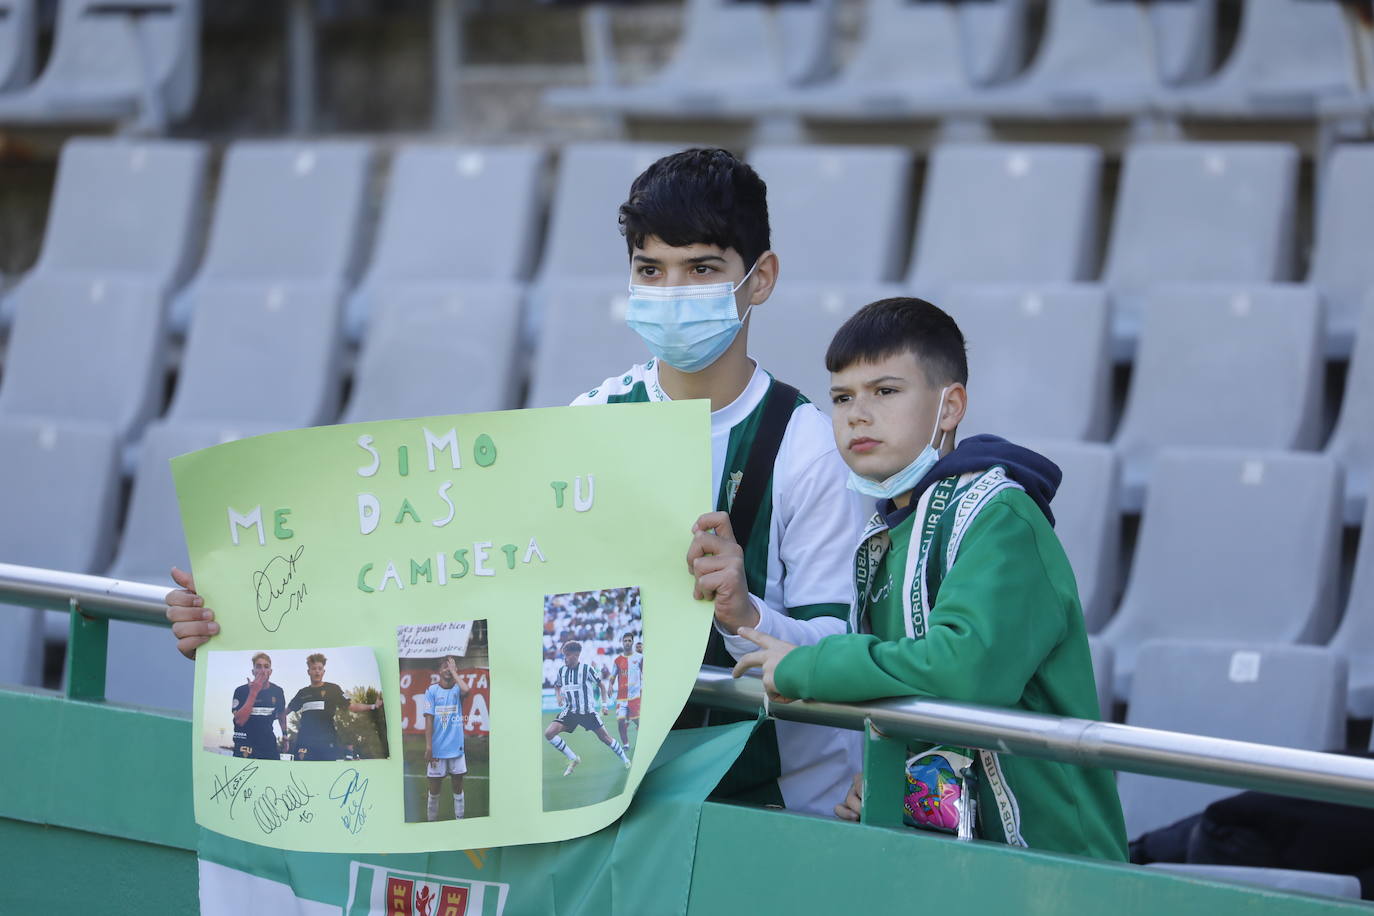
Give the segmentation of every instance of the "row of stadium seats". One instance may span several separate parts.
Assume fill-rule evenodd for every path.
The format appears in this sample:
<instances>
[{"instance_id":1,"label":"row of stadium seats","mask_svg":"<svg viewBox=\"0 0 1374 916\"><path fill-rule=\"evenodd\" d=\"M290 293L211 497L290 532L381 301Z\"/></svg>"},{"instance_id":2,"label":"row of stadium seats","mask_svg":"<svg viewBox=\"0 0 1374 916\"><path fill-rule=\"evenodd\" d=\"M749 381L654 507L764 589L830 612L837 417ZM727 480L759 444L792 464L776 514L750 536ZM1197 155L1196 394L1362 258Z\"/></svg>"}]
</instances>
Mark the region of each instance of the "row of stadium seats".
<instances>
[{"instance_id":1,"label":"row of stadium seats","mask_svg":"<svg viewBox=\"0 0 1374 916\"><path fill-rule=\"evenodd\" d=\"M837 0L772 5L721 0L684 0L682 38L666 66L643 84L558 88L545 95L550 108L662 119L743 118L790 116L837 121L880 121L971 116L1022 119L1127 118L1147 114L1192 118L1275 120L1366 117L1374 97L1362 74L1371 56L1371 26L1339 0L1244 0L1235 46L1223 61L1216 60L1218 0L1048 0L1040 47L1029 49L1031 0L985 0L955 3L865 0L861 38L849 61L838 67ZM1029 50L1031 63L1018 73Z\"/></svg>"},{"instance_id":2,"label":"row of stadium seats","mask_svg":"<svg viewBox=\"0 0 1374 916\"><path fill-rule=\"evenodd\" d=\"M123 122L142 132L163 133L170 119L185 115L193 105L199 80L200 0L112 3L99 0L60 0L50 53L41 73L35 74L38 44L39 0L0 0L0 124L65 124L89 122Z\"/></svg>"},{"instance_id":3,"label":"row of stadium seats","mask_svg":"<svg viewBox=\"0 0 1374 916\"><path fill-rule=\"evenodd\" d=\"M1314 646L1281 646L1254 639L1238 638L1227 640L1156 639L1142 646L1126 724L1315 751L1338 751L1346 748L1345 703L1347 668L1340 654ZM1200 812L1210 803L1237 792L1233 788L1121 772L1118 784L1130 839ZM1110 652L1093 661L1110 667Z\"/></svg>"},{"instance_id":4,"label":"row of stadium seats","mask_svg":"<svg viewBox=\"0 0 1374 916\"><path fill-rule=\"evenodd\" d=\"M166 453L266 429L518 406L522 373L530 372L525 406L558 405L643 356L641 343L624 325L625 252L610 217L633 176L667 147L586 144L563 150L540 266L528 286L541 226L545 155L534 148L409 147L394 156L369 265L360 272L371 150L363 144L236 144L226 156L207 249L196 268L205 210L207 151L196 143L133 144L83 139L64 149L41 258L5 301L15 314L0 401L0 415L112 424L119 444L139 442L157 469ZM1347 522L1357 521L1373 457L1374 335L1365 330L1338 403L1324 404L1325 356L1347 353L1374 270L1363 241L1374 231L1374 146L1338 146L1323 170L1311 270L1304 285L1274 283L1293 279L1296 152L1278 144L1174 144L1137 146L1127 154L1102 283L1094 285L1101 154L1084 146L979 145L939 147L930 160L909 267L904 267L912 168L910 152L889 147L763 147L750 157L768 181L784 279L773 301L756 313L751 344L766 366L821 402L829 384L820 357L836 325L862 302L901 292L922 294L949 308L969 332L976 396L965 430L1097 441L1111 435L1112 358L1138 340L1133 378L1115 443L1126 460L1122 506L1139 509L1152 453L1167 444L1327 450L1349 470ZM144 437L145 426L161 413L169 300L172 326L189 332L169 411ZM361 339L351 398L340 412L346 333Z\"/></svg>"},{"instance_id":5,"label":"row of stadium seats","mask_svg":"<svg viewBox=\"0 0 1374 916\"><path fill-rule=\"evenodd\" d=\"M0 483L11 512L0 553L16 562L154 581L184 558L167 458L243 434L331 421L338 417L344 314L353 315L362 340L347 421L513 406L522 298L530 299L538 340L529 403L560 403L643 355L615 311L625 285L625 252L610 217L633 176L665 149L618 145L568 147L562 154L540 269L526 289L538 237L543 154L531 149L408 148L395 155L370 264L357 283L371 150L357 143L234 145L225 160L207 248L196 269L208 160L201 145L76 141L65 148L42 255L10 299L16 310L0 392L0 441L20 473ZM1322 333L1316 294L1356 287L1369 262L1362 252L1374 166L1365 149L1340 148L1326 171L1315 266L1306 289L1269 288L1276 241L1291 235L1292 197L1261 219L1254 208L1226 234L1215 229L1230 213L1205 183L1245 175L1234 196L1245 203L1268 170L1248 171L1240 152L1276 152L1279 171L1295 163L1286 147L1137 147L1127 158L1118 216L1132 193L1164 257L1132 256L1172 280L1180 234L1216 253L1251 231L1266 241L1270 264L1255 277L1187 276L1232 285L1221 293L1140 288L1146 318L1119 449L1129 469L1169 444L1232 445L1254 449L1266 478L1297 460L1327 487L1299 525L1306 543L1328 544L1341 515L1316 515L1342 492L1339 467L1330 457L1267 451L1317 446ZM1030 277L1018 290L966 289L981 264L1005 285L1019 278L1010 260L1038 268L1022 247L1038 248L1069 215L1098 207L1094 190L1073 197L1061 183L1020 198L1011 192L1068 160L1098 168L1096 153L1057 147L954 147L937 150L926 185L911 275L882 289L936 290L969 333L976 409L966 426L1046 439L1101 436L1103 425L1055 426L1061 402L1099 403L1107 389L1107 296L1103 289L1057 283L1089 228L1067 232L1055 276ZM758 149L752 158L768 182L785 290L760 313L751 342L765 364L810 389L825 341L866 283L899 277L911 159L893 149ZM1098 470L1069 467L1073 443L1045 449L1069 471L1057 508L1094 630L1110 617L1118 591L1120 458L1108 445L1085 445ZM1177 496L1177 477L1162 454L1155 459L1137 565L1118 620L1130 620L1148 582L1178 582L1178 569L1150 565L1152 536L1187 544L1150 518L1188 518L1178 506L1211 504L1213 493ZM1369 464L1374 333L1360 337L1330 454L1358 468ZM157 422L167 337L165 315L171 300L190 326L171 409ZM1286 582L1328 582L1333 548L1316 556L1285 552L1271 565ZM1282 638L1324 641L1339 617L1334 593ZM133 495L122 512L121 461L137 441ZM1274 492L1247 483L1234 494L1238 504L1269 507ZM1247 543L1279 510L1266 508L1225 543ZM1189 554L1160 554L1185 567L1216 550L1206 542ZM1246 606L1215 583L1208 608ZM1156 172L1132 164L1156 159L1185 165ZM1100 487L1074 515L1073 490ZM1236 574L1254 568L1245 549L1236 548ZM1228 261L1193 256L1199 273ZM941 264L967 271L937 284ZM1158 184L1130 193L1136 172ZM1299 340L1300 358L1270 348ZM1197 573L1212 583L1228 581L1210 567ZM813 307L793 297L809 286Z\"/></svg>"}]
</instances>

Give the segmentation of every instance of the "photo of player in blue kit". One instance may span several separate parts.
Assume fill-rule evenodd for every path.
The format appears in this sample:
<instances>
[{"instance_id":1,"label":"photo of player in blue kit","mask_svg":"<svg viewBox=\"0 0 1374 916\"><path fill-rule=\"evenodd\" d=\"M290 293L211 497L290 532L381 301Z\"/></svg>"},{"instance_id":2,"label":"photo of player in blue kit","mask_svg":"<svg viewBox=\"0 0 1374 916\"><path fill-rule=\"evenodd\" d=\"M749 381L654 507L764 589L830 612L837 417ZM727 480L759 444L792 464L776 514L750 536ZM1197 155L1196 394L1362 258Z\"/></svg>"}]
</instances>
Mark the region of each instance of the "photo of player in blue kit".
<instances>
[{"instance_id":1,"label":"photo of player in blue kit","mask_svg":"<svg viewBox=\"0 0 1374 916\"><path fill-rule=\"evenodd\" d=\"M234 692L231 707L234 725L234 756L255 759L276 759L288 750L286 701L282 687L270 682L272 662L268 653L260 652L252 656L253 676L248 682L237 687ZM273 722L279 723L280 737L273 733Z\"/></svg>"}]
</instances>

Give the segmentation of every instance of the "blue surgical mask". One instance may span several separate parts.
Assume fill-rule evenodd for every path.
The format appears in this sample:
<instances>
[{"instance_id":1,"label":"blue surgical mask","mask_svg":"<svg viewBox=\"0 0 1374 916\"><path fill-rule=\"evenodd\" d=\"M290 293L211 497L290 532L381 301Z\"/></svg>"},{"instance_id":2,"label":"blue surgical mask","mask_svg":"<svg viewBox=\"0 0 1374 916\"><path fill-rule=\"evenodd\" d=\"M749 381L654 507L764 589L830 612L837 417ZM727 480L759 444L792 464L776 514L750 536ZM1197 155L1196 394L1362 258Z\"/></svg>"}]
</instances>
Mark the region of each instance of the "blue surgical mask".
<instances>
[{"instance_id":1,"label":"blue surgical mask","mask_svg":"<svg viewBox=\"0 0 1374 916\"><path fill-rule=\"evenodd\" d=\"M873 481L850 470L847 487L860 493L875 498L892 499L915 488L940 458L940 454L933 444L939 434L939 425L947 387L941 389L937 405L935 424L928 442L916 459L904 468L883 481Z\"/></svg>"},{"instance_id":2,"label":"blue surgical mask","mask_svg":"<svg viewBox=\"0 0 1374 916\"><path fill-rule=\"evenodd\" d=\"M731 345L752 308L752 303L742 319L738 314L734 293L751 277L758 261L737 285L726 282L705 285L667 286L631 285L626 317L628 326L638 334L657 359L681 371L691 373L698 372L714 363Z\"/></svg>"}]
</instances>

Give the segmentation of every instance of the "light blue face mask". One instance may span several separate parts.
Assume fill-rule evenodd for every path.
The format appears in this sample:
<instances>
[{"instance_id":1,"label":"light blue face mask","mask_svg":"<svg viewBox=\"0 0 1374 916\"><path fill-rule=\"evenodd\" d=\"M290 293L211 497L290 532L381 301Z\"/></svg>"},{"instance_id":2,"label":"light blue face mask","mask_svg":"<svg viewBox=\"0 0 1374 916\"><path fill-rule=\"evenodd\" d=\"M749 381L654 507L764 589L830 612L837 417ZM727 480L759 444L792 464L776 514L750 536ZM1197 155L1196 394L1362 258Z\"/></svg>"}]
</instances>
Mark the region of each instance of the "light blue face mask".
<instances>
[{"instance_id":1,"label":"light blue face mask","mask_svg":"<svg viewBox=\"0 0 1374 916\"><path fill-rule=\"evenodd\" d=\"M850 489L874 498L892 499L901 494L912 490L939 460L940 454L933 444L939 432L939 425L947 387L942 388L939 396L935 424L926 446L914 461L895 474L882 481L874 481L858 474L851 469L847 485Z\"/></svg>"},{"instance_id":2,"label":"light blue face mask","mask_svg":"<svg viewBox=\"0 0 1374 916\"><path fill-rule=\"evenodd\" d=\"M626 319L628 326L638 334L657 359L681 371L695 373L711 365L727 350L738 334L753 305L746 309L744 318L738 315L734 293L750 278L758 261L737 285L726 282L711 284L679 286L654 286L631 284Z\"/></svg>"}]
</instances>

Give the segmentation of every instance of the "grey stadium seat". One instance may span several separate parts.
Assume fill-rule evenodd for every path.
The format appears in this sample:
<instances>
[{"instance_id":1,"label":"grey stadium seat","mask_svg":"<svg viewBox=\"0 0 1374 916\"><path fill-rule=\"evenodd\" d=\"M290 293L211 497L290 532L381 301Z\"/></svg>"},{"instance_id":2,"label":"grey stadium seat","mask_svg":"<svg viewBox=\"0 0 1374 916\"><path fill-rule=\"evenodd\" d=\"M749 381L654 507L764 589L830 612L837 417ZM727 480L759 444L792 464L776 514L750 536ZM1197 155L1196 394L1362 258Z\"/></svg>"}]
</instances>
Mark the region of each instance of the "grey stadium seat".
<instances>
[{"instance_id":1,"label":"grey stadium seat","mask_svg":"<svg viewBox=\"0 0 1374 916\"><path fill-rule=\"evenodd\" d=\"M1101 440L1107 434L1111 363L1109 352L1110 311L1104 290L1093 285L1061 286L952 286L938 302L957 321L965 336L969 365L969 408L960 428L961 435L991 433L1012 438L1031 436L1054 439Z\"/></svg>"},{"instance_id":2,"label":"grey stadium seat","mask_svg":"<svg viewBox=\"0 0 1374 916\"><path fill-rule=\"evenodd\" d=\"M782 279L769 300L750 313L749 352L761 366L778 378L794 386L828 413L830 376L824 365L824 355L834 332L858 308L872 301L901 293L900 288L888 285L793 283L787 279L790 261L783 258Z\"/></svg>"},{"instance_id":3,"label":"grey stadium seat","mask_svg":"<svg viewBox=\"0 0 1374 916\"><path fill-rule=\"evenodd\" d=\"M108 424L63 422L0 417L0 452L6 456L5 474L0 475L0 505L5 506L4 524L0 524L0 555L7 563L89 573L103 569L110 556L119 506L118 437ZM36 683L41 670L42 625L38 613L7 608L0 609L0 682Z\"/></svg>"},{"instance_id":4,"label":"grey stadium seat","mask_svg":"<svg viewBox=\"0 0 1374 916\"><path fill-rule=\"evenodd\" d=\"M169 459L179 455L266 430L262 428L158 423L150 426L141 443L131 498L117 556L107 575L117 579L172 586L168 575L171 566L190 569ZM173 651L166 629L119 621L110 621L106 695L111 700L190 711L195 668Z\"/></svg>"},{"instance_id":5,"label":"grey stadium seat","mask_svg":"<svg viewBox=\"0 0 1374 916\"><path fill-rule=\"evenodd\" d=\"M1001 117L1125 117L1144 113L1159 82L1151 20L1137 4L1108 0L1050 0L1042 44L1025 75L1009 83L974 95L970 102L959 98L953 103L976 112Z\"/></svg>"},{"instance_id":6,"label":"grey stadium seat","mask_svg":"<svg viewBox=\"0 0 1374 916\"><path fill-rule=\"evenodd\" d=\"M1183 283L1269 283L1293 280L1298 153L1293 146L1275 143L1171 143L1134 145L1126 154L1103 277L1114 296L1117 355L1129 353L1139 332L1141 294L1152 285Z\"/></svg>"},{"instance_id":7,"label":"grey stadium seat","mask_svg":"<svg viewBox=\"0 0 1374 916\"><path fill-rule=\"evenodd\" d=\"M63 145L41 253L33 272L125 273L148 277L170 288L187 278L194 264L203 221L207 160L207 147L200 142L74 138Z\"/></svg>"},{"instance_id":8,"label":"grey stadium seat","mask_svg":"<svg viewBox=\"0 0 1374 916\"><path fill-rule=\"evenodd\" d=\"M1344 518L1347 524L1355 524L1360 517L1364 505L1370 498L1371 480L1374 476L1374 289L1366 298L1358 335L1346 377L1346 388L1341 404L1341 411L1326 451L1345 468L1346 481Z\"/></svg>"},{"instance_id":9,"label":"grey stadium seat","mask_svg":"<svg viewBox=\"0 0 1374 916\"><path fill-rule=\"evenodd\" d=\"M74 138L63 145L39 258L28 278L60 274L83 276L89 283L114 277L143 279L155 283L158 296L165 298L188 277L199 249L204 208L207 151L204 144L186 141L147 141ZM21 281L5 300L6 307L16 307L28 280Z\"/></svg>"},{"instance_id":10,"label":"grey stadium seat","mask_svg":"<svg viewBox=\"0 0 1374 916\"><path fill-rule=\"evenodd\" d=\"M1115 607L1120 586L1120 558L1121 518L1117 509L1119 478L1118 460L1114 451L1104 444L1026 438L1018 443L1043 454L1059 466L1064 477L1051 505L1055 516L1055 530L1074 571L1088 633L1099 633ZM1099 682L1099 692L1111 697L1112 681ZM1110 714L1110 705L1103 705L1104 714Z\"/></svg>"},{"instance_id":11,"label":"grey stadium seat","mask_svg":"<svg viewBox=\"0 0 1374 916\"><path fill-rule=\"evenodd\" d=\"M1089 279L1095 269L1101 154L1095 147L1041 144L959 144L938 147L932 155L925 184L907 284L919 295L936 297L946 286L961 283L1066 283Z\"/></svg>"},{"instance_id":12,"label":"grey stadium seat","mask_svg":"<svg viewBox=\"0 0 1374 916\"><path fill-rule=\"evenodd\" d=\"M625 323L625 311L628 304L628 268L625 276L598 280L566 280L550 287L544 296L542 326L532 368L526 407L565 406L578 396L590 390L614 373L652 358L642 341Z\"/></svg>"},{"instance_id":13,"label":"grey stadium seat","mask_svg":"<svg viewBox=\"0 0 1374 916\"><path fill-rule=\"evenodd\" d=\"M346 325L349 338L357 341L382 290L398 284L449 284L463 288L475 284L498 284L508 289L530 275L535 253L545 153L536 147L406 146L391 161L389 181L371 261L356 291L348 299Z\"/></svg>"},{"instance_id":14,"label":"grey stadium seat","mask_svg":"<svg viewBox=\"0 0 1374 916\"><path fill-rule=\"evenodd\" d=\"M912 175L911 152L897 147L855 147L833 146L791 147L772 146L753 149L747 159L767 183L773 250L778 253L786 282L867 283L897 280L904 255Z\"/></svg>"},{"instance_id":15,"label":"grey stadium seat","mask_svg":"<svg viewBox=\"0 0 1374 916\"><path fill-rule=\"evenodd\" d=\"M681 147L664 144L590 143L565 145L559 156L557 180L550 206L549 222L538 275L541 282L551 278L629 278L628 255L618 227L618 208L627 198L632 181L651 163Z\"/></svg>"},{"instance_id":16,"label":"grey stadium seat","mask_svg":"<svg viewBox=\"0 0 1374 916\"><path fill-rule=\"evenodd\" d=\"M43 71L32 84L0 95L0 123L58 123L126 121L145 132L164 132L169 120L187 114L194 100L199 77L200 0L165 0L116 4L93 0L64 0L59 4L52 50Z\"/></svg>"},{"instance_id":17,"label":"grey stadium seat","mask_svg":"<svg viewBox=\"0 0 1374 916\"><path fill-rule=\"evenodd\" d=\"M1023 0L993 0L989 2L950 4L901 0L869 0L864 9L863 31L853 57L835 79L795 89L775 99L776 108L818 118L841 120L879 120L933 114L955 106L978 86L994 83L1009 77L1022 57L1027 3Z\"/></svg>"},{"instance_id":18,"label":"grey stadium seat","mask_svg":"<svg viewBox=\"0 0 1374 916\"><path fill-rule=\"evenodd\" d=\"M1091 660L1097 691L1101 720L1111 722L1113 709L1111 686L1113 678L1113 658L1110 646L1095 636L1089 635L1088 640Z\"/></svg>"},{"instance_id":19,"label":"grey stadium seat","mask_svg":"<svg viewBox=\"0 0 1374 916\"><path fill-rule=\"evenodd\" d=\"M218 425L257 423L283 428L303 427L331 421L338 413L341 381L342 343L340 306L343 289L338 282L238 283L205 281L198 286L196 315L187 338L182 367L168 417L173 423L206 422Z\"/></svg>"},{"instance_id":20,"label":"grey stadium seat","mask_svg":"<svg viewBox=\"0 0 1374 916\"><path fill-rule=\"evenodd\" d=\"M1129 725L1317 751L1343 748L1345 733L1344 704L1346 673L1344 661L1334 653L1320 647L1275 645L1251 640L1207 642L1168 639L1151 641L1142 647L1126 720ZM1117 781L1130 839L1201 811L1210 803L1236 793L1234 788L1122 772Z\"/></svg>"},{"instance_id":21,"label":"grey stadium seat","mask_svg":"<svg viewBox=\"0 0 1374 916\"><path fill-rule=\"evenodd\" d=\"M353 382L352 395L341 422L353 422L515 408L515 358L520 324L522 291L514 284L464 284L459 282L385 283L376 289L370 322L364 333Z\"/></svg>"},{"instance_id":22,"label":"grey stadium seat","mask_svg":"<svg viewBox=\"0 0 1374 916\"><path fill-rule=\"evenodd\" d=\"M1142 332L1127 401L1116 441L1125 463L1124 508L1139 509L1142 488L1147 485L1151 458L1159 448L1170 445L1247 447L1282 450L1318 448L1321 428L1325 369L1320 302L1311 288L1290 285L1261 287L1159 287L1146 294Z\"/></svg>"},{"instance_id":23,"label":"grey stadium seat","mask_svg":"<svg viewBox=\"0 0 1374 916\"><path fill-rule=\"evenodd\" d=\"M1344 616L1330 642L1330 647L1345 657L1349 666L1348 712L1351 717L1367 719L1374 716L1374 500L1366 508L1354 565L1354 571Z\"/></svg>"},{"instance_id":24,"label":"grey stadium seat","mask_svg":"<svg viewBox=\"0 0 1374 916\"><path fill-rule=\"evenodd\" d=\"M1161 82L1169 86L1189 83L1200 79L1212 71L1215 59L1217 0L1170 0L1148 3L1155 44L1155 57Z\"/></svg>"},{"instance_id":25,"label":"grey stadium seat","mask_svg":"<svg viewBox=\"0 0 1374 916\"><path fill-rule=\"evenodd\" d=\"M833 71L837 0L811 0L805 3L773 4L724 0L684 0L682 36L668 63L644 84L629 86L597 86L554 89L545 94L545 103L555 108L588 109L666 118L744 115L754 110L755 103L739 104L750 95L765 94L823 79Z\"/></svg>"},{"instance_id":26,"label":"grey stadium seat","mask_svg":"<svg viewBox=\"0 0 1374 916\"><path fill-rule=\"evenodd\" d=\"M1163 94L1158 102L1164 110L1186 116L1271 119L1363 115L1369 108L1362 96L1359 56L1341 4L1332 0L1253 0L1244 4L1235 49L1214 77L1195 86L1181 87Z\"/></svg>"},{"instance_id":27,"label":"grey stadium seat","mask_svg":"<svg viewBox=\"0 0 1374 916\"><path fill-rule=\"evenodd\" d=\"M36 53L36 0L0 0L0 92L15 89L26 84L32 79Z\"/></svg>"},{"instance_id":28,"label":"grey stadium seat","mask_svg":"<svg viewBox=\"0 0 1374 916\"><path fill-rule=\"evenodd\" d=\"M664 144L591 143L565 145L559 158L557 179L537 278L529 291L529 317L537 336L527 333L526 347L555 360L553 365L536 356L525 406L562 406L606 377L590 378L586 376L620 370L648 356L636 337L623 323L630 273L625 239L619 233L618 208L627 199L632 181L654 161L681 148ZM585 352L565 349L551 334L572 333L592 348ZM567 352L578 352L582 357L570 366ZM636 359L623 361L627 353Z\"/></svg>"},{"instance_id":29,"label":"grey stadium seat","mask_svg":"<svg viewBox=\"0 0 1374 916\"><path fill-rule=\"evenodd\" d=\"M190 320L203 286L212 282L267 285L299 282L344 284L356 274L371 150L367 144L349 141L299 142L249 142L233 143L225 157L219 193L204 260L192 283L176 300L173 317L176 330L183 330Z\"/></svg>"},{"instance_id":30,"label":"grey stadium seat","mask_svg":"<svg viewBox=\"0 0 1374 916\"><path fill-rule=\"evenodd\" d=\"M1316 287L1323 297L1328 329L1328 352L1337 357L1349 357L1365 293L1374 287L1374 257L1370 256L1370 239L1374 238L1374 145L1351 145L1335 146L1321 174L1311 267L1307 282Z\"/></svg>"},{"instance_id":31,"label":"grey stadium seat","mask_svg":"<svg viewBox=\"0 0 1374 916\"><path fill-rule=\"evenodd\" d=\"M82 275L53 273L29 276L23 286L0 387L0 414L107 423L121 440L131 438L160 410L164 375L165 299L154 280L116 275L94 280Z\"/></svg>"},{"instance_id":32,"label":"grey stadium seat","mask_svg":"<svg viewBox=\"0 0 1374 916\"><path fill-rule=\"evenodd\" d=\"M1313 454L1231 450L1173 448L1157 455L1128 583L1120 609L1100 633L1116 652L1116 697L1128 697L1138 647L1147 640L1164 636L1195 639L1245 639L1257 636L1274 643L1324 642L1334 630L1340 542L1338 470L1330 459Z\"/></svg>"}]
</instances>

